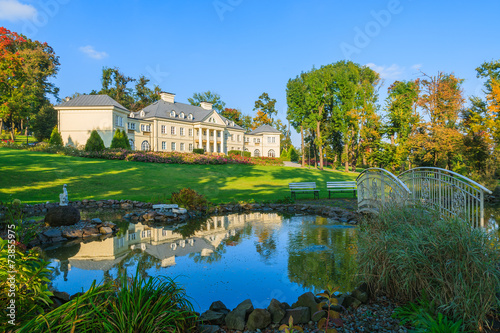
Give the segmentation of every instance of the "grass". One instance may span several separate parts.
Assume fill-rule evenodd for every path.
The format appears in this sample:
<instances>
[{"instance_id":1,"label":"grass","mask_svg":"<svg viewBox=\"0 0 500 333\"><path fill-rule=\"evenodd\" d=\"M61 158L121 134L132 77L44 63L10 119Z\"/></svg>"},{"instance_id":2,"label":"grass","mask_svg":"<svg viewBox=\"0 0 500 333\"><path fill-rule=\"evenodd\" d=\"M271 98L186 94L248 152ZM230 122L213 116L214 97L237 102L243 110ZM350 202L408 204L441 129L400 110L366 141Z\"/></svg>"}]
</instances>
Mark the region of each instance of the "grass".
<instances>
[{"instance_id":1,"label":"grass","mask_svg":"<svg viewBox=\"0 0 500 333\"><path fill-rule=\"evenodd\" d=\"M4 148L0 148L0 201L8 201L12 198L18 198L24 203L57 202L64 183L68 185L69 196L71 201L87 199L126 199L150 202L164 202L170 198L171 193L189 187L204 195L214 203L241 201L270 201L289 197L288 182L315 181L320 189L320 197L327 198L326 181L343 181L354 180L358 173L344 173L339 171L280 167L275 166L237 165L181 165L90 159ZM297 197L308 198L313 196L304 194ZM353 196L349 193L344 193L345 198Z\"/></svg>"}]
</instances>

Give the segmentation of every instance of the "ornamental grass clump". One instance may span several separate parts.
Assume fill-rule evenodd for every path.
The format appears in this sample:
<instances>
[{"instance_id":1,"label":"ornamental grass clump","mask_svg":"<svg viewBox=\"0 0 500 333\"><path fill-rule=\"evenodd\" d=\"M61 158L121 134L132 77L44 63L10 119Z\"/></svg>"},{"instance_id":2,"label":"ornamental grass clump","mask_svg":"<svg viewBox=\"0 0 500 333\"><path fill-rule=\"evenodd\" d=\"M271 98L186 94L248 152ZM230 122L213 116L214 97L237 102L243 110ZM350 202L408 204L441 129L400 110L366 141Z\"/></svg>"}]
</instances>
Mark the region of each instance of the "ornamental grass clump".
<instances>
[{"instance_id":1,"label":"ornamental grass clump","mask_svg":"<svg viewBox=\"0 0 500 333\"><path fill-rule=\"evenodd\" d=\"M500 249L497 235L479 228L474 229L467 223L454 219L442 219L436 214L417 207L399 207L382 211L379 215L366 220L361 225L359 235L359 267L361 276L368 284L373 292L381 292L395 299L415 302L422 294L426 294L436 304L436 314L441 313L456 321L461 321L468 330L480 330L484 324L486 317L494 307L498 307L498 301L495 294L499 289L500 273L498 266L500 262Z\"/></svg>"}]
</instances>

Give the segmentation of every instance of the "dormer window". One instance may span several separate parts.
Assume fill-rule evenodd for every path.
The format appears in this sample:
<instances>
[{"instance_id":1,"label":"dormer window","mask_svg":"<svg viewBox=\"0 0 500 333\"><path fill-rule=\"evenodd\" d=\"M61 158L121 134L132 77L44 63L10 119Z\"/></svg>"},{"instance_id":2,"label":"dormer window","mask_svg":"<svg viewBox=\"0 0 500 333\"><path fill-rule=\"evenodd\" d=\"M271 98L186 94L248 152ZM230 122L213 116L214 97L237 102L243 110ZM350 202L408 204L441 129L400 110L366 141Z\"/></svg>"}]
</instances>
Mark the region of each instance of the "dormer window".
<instances>
[{"instance_id":1,"label":"dormer window","mask_svg":"<svg viewBox=\"0 0 500 333\"><path fill-rule=\"evenodd\" d=\"M129 116L130 118L134 118L135 116L133 112L131 112Z\"/></svg>"},{"instance_id":2,"label":"dormer window","mask_svg":"<svg viewBox=\"0 0 500 333\"><path fill-rule=\"evenodd\" d=\"M170 113L170 117L175 117L176 115L175 111L173 109Z\"/></svg>"},{"instance_id":3,"label":"dormer window","mask_svg":"<svg viewBox=\"0 0 500 333\"><path fill-rule=\"evenodd\" d=\"M181 112L179 116L180 119L184 119L185 117L185 116L184 112Z\"/></svg>"},{"instance_id":4,"label":"dormer window","mask_svg":"<svg viewBox=\"0 0 500 333\"><path fill-rule=\"evenodd\" d=\"M234 128L235 124L234 122L235 121L231 122L231 126L233 126Z\"/></svg>"},{"instance_id":5,"label":"dormer window","mask_svg":"<svg viewBox=\"0 0 500 333\"><path fill-rule=\"evenodd\" d=\"M145 114L144 110L141 110L140 112L140 116L143 117L145 116Z\"/></svg>"},{"instance_id":6,"label":"dormer window","mask_svg":"<svg viewBox=\"0 0 500 333\"><path fill-rule=\"evenodd\" d=\"M193 115L191 113L188 115L188 119L191 120L193 119Z\"/></svg>"}]
</instances>

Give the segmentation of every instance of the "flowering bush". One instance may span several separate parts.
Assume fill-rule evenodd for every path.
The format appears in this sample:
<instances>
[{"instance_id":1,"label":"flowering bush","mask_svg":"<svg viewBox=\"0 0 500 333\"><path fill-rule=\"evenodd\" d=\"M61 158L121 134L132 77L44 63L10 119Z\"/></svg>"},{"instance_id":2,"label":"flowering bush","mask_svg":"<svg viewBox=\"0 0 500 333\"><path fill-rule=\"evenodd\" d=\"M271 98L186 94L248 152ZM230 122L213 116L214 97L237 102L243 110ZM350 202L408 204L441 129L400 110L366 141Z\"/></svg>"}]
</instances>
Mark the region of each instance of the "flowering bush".
<instances>
[{"instance_id":1,"label":"flowering bush","mask_svg":"<svg viewBox=\"0 0 500 333\"><path fill-rule=\"evenodd\" d=\"M231 156L212 154L214 155L173 152L159 152L131 151L123 149L106 149L98 151L86 151L71 147L67 147L51 145L47 143L38 143L37 145L28 147L6 143L2 143L1 146L18 149L26 149L30 151L44 152L48 153L79 157L104 159L109 160L120 160L155 163L176 164L218 165L227 164L269 165L282 165L282 161L276 158L262 157L248 157L235 155Z\"/></svg>"}]
</instances>

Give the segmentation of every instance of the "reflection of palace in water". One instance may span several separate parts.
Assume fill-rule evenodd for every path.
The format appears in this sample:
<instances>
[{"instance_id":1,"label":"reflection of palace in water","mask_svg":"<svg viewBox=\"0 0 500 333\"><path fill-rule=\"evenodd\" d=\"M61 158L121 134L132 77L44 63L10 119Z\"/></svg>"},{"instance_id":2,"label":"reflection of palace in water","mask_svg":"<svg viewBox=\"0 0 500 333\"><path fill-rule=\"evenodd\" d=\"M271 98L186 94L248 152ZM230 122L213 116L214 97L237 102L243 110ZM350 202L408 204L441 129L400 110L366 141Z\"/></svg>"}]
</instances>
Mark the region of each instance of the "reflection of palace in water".
<instances>
[{"instance_id":1,"label":"reflection of palace in water","mask_svg":"<svg viewBox=\"0 0 500 333\"><path fill-rule=\"evenodd\" d=\"M211 256L220 244L225 240L236 235L238 231L242 230L246 223L259 224L274 224L281 223L282 217L275 213L250 213L242 215L236 214L224 216L214 216L202 225L201 229L189 237L185 238L171 226L159 227L151 227L140 223L130 224L128 229L121 235L99 241L81 243L78 252L73 256L69 258L70 267L92 270L108 270L123 259L130 250L142 250L162 261L160 266L165 267L176 265L175 258L187 255L191 253L197 253L204 257Z\"/></svg>"}]
</instances>

